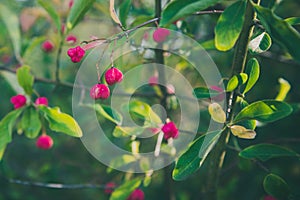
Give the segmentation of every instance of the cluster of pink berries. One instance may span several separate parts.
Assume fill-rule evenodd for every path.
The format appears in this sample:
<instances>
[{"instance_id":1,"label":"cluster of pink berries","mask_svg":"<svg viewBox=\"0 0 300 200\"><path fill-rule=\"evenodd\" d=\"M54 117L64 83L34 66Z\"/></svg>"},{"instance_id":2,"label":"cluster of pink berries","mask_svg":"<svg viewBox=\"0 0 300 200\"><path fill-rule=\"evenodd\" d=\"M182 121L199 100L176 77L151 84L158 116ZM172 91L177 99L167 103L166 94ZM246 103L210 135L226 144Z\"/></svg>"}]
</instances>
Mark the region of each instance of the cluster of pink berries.
<instances>
[{"instance_id":1,"label":"cluster of pink berries","mask_svg":"<svg viewBox=\"0 0 300 200\"><path fill-rule=\"evenodd\" d=\"M106 84L100 83L96 83L90 90L90 97L93 99L107 99L110 95L110 90ZM123 79L123 73L118 69L113 66L105 72L105 79L108 85L113 85L113 84L121 82Z\"/></svg>"},{"instance_id":2,"label":"cluster of pink berries","mask_svg":"<svg viewBox=\"0 0 300 200\"><path fill-rule=\"evenodd\" d=\"M45 149L45 150L49 149L53 146L53 142L52 138L44 133L36 140L36 146L41 149ZM26 96L19 94L18 95L11 97L10 102L14 105L14 109L18 109L24 106L25 106L27 101ZM41 105L48 106L48 99L45 97L38 97L35 102L35 104L36 106Z\"/></svg>"},{"instance_id":3,"label":"cluster of pink berries","mask_svg":"<svg viewBox=\"0 0 300 200\"><path fill-rule=\"evenodd\" d=\"M170 121L166 123L165 123L161 129L164 134L164 138L167 140L171 138L175 139L178 138L179 134L178 128L177 128L175 123L171 121Z\"/></svg>"}]
</instances>

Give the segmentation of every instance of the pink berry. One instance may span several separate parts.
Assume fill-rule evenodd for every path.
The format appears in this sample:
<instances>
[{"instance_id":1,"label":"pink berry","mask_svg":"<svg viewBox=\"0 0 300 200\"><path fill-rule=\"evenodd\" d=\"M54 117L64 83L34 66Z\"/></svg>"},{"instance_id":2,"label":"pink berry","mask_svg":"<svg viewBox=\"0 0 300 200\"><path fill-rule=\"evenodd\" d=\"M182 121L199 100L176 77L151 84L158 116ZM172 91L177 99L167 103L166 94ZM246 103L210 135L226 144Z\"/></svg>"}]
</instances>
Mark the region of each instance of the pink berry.
<instances>
[{"instance_id":1,"label":"pink berry","mask_svg":"<svg viewBox=\"0 0 300 200\"><path fill-rule=\"evenodd\" d=\"M70 0L68 5L69 7L69 9L71 9L74 3L74 0Z\"/></svg>"},{"instance_id":2,"label":"pink berry","mask_svg":"<svg viewBox=\"0 0 300 200\"><path fill-rule=\"evenodd\" d=\"M179 132L174 122L170 122L166 123L163 125L162 130L164 133L164 137L166 140L170 138L174 138L174 139L178 137L179 133Z\"/></svg>"},{"instance_id":3,"label":"pink berry","mask_svg":"<svg viewBox=\"0 0 300 200\"><path fill-rule=\"evenodd\" d=\"M90 97L93 99L107 99L110 95L110 91L108 87L106 86L108 85L102 84L95 84L90 90Z\"/></svg>"},{"instance_id":4,"label":"pink berry","mask_svg":"<svg viewBox=\"0 0 300 200\"><path fill-rule=\"evenodd\" d=\"M212 100L216 101L220 101L224 100L225 96L224 90L221 88L217 86L214 85L209 88L212 90L216 90L214 91L220 92L220 94L211 98Z\"/></svg>"},{"instance_id":5,"label":"pink berry","mask_svg":"<svg viewBox=\"0 0 300 200\"><path fill-rule=\"evenodd\" d=\"M170 35L170 31L166 29L162 28L157 28L153 33L153 40L158 43L160 43L164 42L169 35Z\"/></svg>"},{"instance_id":6,"label":"pink berry","mask_svg":"<svg viewBox=\"0 0 300 200\"><path fill-rule=\"evenodd\" d=\"M36 99L35 104L36 105L43 105L48 106L48 99L45 97L40 97Z\"/></svg>"},{"instance_id":7,"label":"pink berry","mask_svg":"<svg viewBox=\"0 0 300 200\"><path fill-rule=\"evenodd\" d=\"M38 148L46 150L51 148L53 145L53 141L51 137L47 135L42 135L37 139L36 144L36 145Z\"/></svg>"},{"instance_id":8,"label":"pink berry","mask_svg":"<svg viewBox=\"0 0 300 200\"><path fill-rule=\"evenodd\" d=\"M79 46L78 46L74 48L70 48L67 52L68 56L71 58L72 62L76 63L81 61L81 60L85 54L85 50Z\"/></svg>"},{"instance_id":9,"label":"pink berry","mask_svg":"<svg viewBox=\"0 0 300 200\"><path fill-rule=\"evenodd\" d=\"M145 199L144 194L144 192L140 189L135 189L130 195L127 199L128 200L143 200Z\"/></svg>"},{"instance_id":10,"label":"pink berry","mask_svg":"<svg viewBox=\"0 0 300 200\"><path fill-rule=\"evenodd\" d=\"M21 94L11 97L10 102L11 100L11 102L14 106L15 109L17 109L24 106L26 103L26 97L24 95L20 95Z\"/></svg>"},{"instance_id":11,"label":"pink berry","mask_svg":"<svg viewBox=\"0 0 300 200\"><path fill-rule=\"evenodd\" d=\"M266 197L265 195L264 200L275 200L277 199L269 195L267 196Z\"/></svg>"},{"instance_id":12,"label":"pink berry","mask_svg":"<svg viewBox=\"0 0 300 200\"><path fill-rule=\"evenodd\" d=\"M70 35L66 37L66 42L70 44L75 44L77 41L77 37L73 35Z\"/></svg>"},{"instance_id":13,"label":"pink berry","mask_svg":"<svg viewBox=\"0 0 300 200\"><path fill-rule=\"evenodd\" d=\"M54 46L53 42L49 41L51 40L47 40L42 43L42 47L43 51L45 51L47 53L51 52L54 48Z\"/></svg>"},{"instance_id":14,"label":"pink berry","mask_svg":"<svg viewBox=\"0 0 300 200\"><path fill-rule=\"evenodd\" d=\"M158 77L156 76L151 76L148 80L148 84L151 86L157 85L158 83Z\"/></svg>"},{"instance_id":15,"label":"pink berry","mask_svg":"<svg viewBox=\"0 0 300 200\"><path fill-rule=\"evenodd\" d=\"M112 67L106 71L105 75L105 79L108 85L112 85L118 82L121 82L123 79L123 73L118 69L114 67Z\"/></svg>"},{"instance_id":16,"label":"pink berry","mask_svg":"<svg viewBox=\"0 0 300 200\"><path fill-rule=\"evenodd\" d=\"M117 185L113 182L108 182L105 186L105 190L103 191L107 194L111 194L116 186Z\"/></svg>"}]
</instances>

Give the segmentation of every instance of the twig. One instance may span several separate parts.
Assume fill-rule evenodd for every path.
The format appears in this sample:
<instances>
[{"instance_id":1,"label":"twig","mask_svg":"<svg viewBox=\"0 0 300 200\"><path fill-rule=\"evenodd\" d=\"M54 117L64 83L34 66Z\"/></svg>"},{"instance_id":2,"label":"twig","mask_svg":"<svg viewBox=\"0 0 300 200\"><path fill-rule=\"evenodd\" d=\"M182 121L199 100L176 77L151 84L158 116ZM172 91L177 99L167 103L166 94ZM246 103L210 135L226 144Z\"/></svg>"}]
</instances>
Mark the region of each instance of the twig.
<instances>
[{"instance_id":1,"label":"twig","mask_svg":"<svg viewBox=\"0 0 300 200\"><path fill-rule=\"evenodd\" d=\"M53 183L35 182L25 181L17 179L8 179L9 184L10 183L22 185L29 186L42 187L46 188L59 189L85 189L89 188L96 189L104 189L108 188L104 185L92 184L71 184Z\"/></svg>"},{"instance_id":2,"label":"twig","mask_svg":"<svg viewBox=\"0 0 300 200\"><path fill-rule=\"evenodd\" d=\"M209 10L205 11L199 11L195 13L194 14L194 15L198 15L211 14L219 14L225 12L222 10Z\"/></svg>"}]
</instances>

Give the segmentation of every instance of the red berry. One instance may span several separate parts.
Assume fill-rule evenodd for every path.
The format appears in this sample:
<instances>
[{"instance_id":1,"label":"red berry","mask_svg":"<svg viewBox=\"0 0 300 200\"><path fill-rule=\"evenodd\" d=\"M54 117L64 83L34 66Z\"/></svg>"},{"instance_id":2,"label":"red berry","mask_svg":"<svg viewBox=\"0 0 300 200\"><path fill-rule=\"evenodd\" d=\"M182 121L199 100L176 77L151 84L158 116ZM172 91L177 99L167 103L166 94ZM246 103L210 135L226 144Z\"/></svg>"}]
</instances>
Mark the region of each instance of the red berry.
<instances>
[{"instance_id":1,"label":"red berry","mask_svg":"<svg viewBox=\"0 0 300 200\"><path fill-rule=\"evenodd\" d=\"M45 97L40 97L36 99L35 104L38 105L43 105L48 106L48 99Z\"/></svg>"},{"instance_id":2,"label":"red berry","mask_svg":"<svg viewBox=\"0 0 300 200\"><path fill-rule=\"evenodd\" d=\"M102 84L95 84L90 90L90 97L93 99L107 99L110 95L110 91L108 87L106 86L108 85Z\"/></svg>"},{"instance_id":3,"label":"red berry","mask_svg":"<svg viewBox=\"0 0 300 200\"><path fill-rule=\"evenodd\" d=\"M169 123L165 123L162 128L162 130L164 133L164 137L165 139L174 138L174 139L178 137L179 133L179 132L174 122L167 122Z\"/></svg>"},{"instance_id":4,"label":"red berry","mask_svg":"<svg viewBox=\"0 0 300 200\"><path fill-rule=\"evenodd\" d=\"M76 63L81 61L81 60L85 54L85 50L79 46L78 46L74 48L70 48L67 52L68 56L71 58L72 62Z\"/></svg>"},{"instance_id":5,"label":"red berry","mask_svg":"<svg viewBox=\"0 0 300 200\"><path fill-rule=\"evenodd\" d=\"M153 40L158 43L160 43L164 42L169 35L170 35L170 31L166 29L162 28L157 28L153 33Z\"/></svg>"},{"instance_id":6,"label":"red berry","mask_svg":"<svg viewBox=\"0 0 300 200\"><path fill-rule=\"evenodd\" d=\"M128 200L144 200L145 196L144 198L144 192L140 189L135 189L130 195L127 199Z\"/></svg>"},{"instance_id":7,"label":"red berry","mask_svg":"<svg viewBox=\"0 0 300 200\"><path fill-rule=\"evenodd\" d=\"M51 40L47 40L42 43L42 48L45 52L49 53L50 52L54 49L54 45L53 42L49 41Z\"/></svg>"},{"instance_id":8,"label":"red berry","mask_svg":"<svg viewBox=\"0 0 300 200\"><path fill-rule=\"evenodd\" d=\"M77 41L77 37L73 35L70 35L66 37L66 42L72 45L73 43L74 45Z\"/></svg>"},{"instance_id":9,"label":"red berry","mask_svg":"<svg viewBox=\"0 0 300 200\"><path fill-rule=\"evenodd\" d=\"M112 67L106 71L105 75L105 79L108 85L112 85L118 82L121 82L123 79L123 73L118 69L114 67Z\"/></svg>"},{"instance_id":10,"label":"red berry","mask_svg":"<svg viewBox=\"0 0 300 200\"><path fill-rule=\"evenodd\" d=\"M68 5L69 7L69 9L71 9L74 3L74 0L70 0Z\"/></svg>"},{"instance_id":11,"label":"red berry","mask_svg":"<svg viewBox=\"0 0 300 200\"><path fill-rule=\"evenodd\" d=\"M37 139L36 144L36 145L38 148L46 150L51 148L53 145L53 141L51 137L47 135L42 135Z\"/></svg>"},{"instance_id":12,"label":"red berry","mask_svg":"<svg viewBox=\"0 0 300 200\"><path fill-rule=\"evenodd\" d=\"M117 185L113 182L108 182L105 186L105 190L103 191L107 194L111 194L116 186Z\"/></svg>"},{"instance_id":13,"label":"red berry","mask_svg":"<svg viewBox=\"0 0 300 200\"><path fill-rule=\"evenodd\" d=\"M151 86L157 85L158 83L158 77L156 76L151 76L148 80L148 84Z\"/></svg>"},{"instance_id":14,"label":"red berry","mask_svg":"<svg viewBox=\"0 0 300 200\"><path fill-rule=\"evenodd\" d=\"M26 97L24 95L20 95L21 94L11 97L10 102L11 100L11 102L14 106L15 109L17 109L24 106L26 103Z\"/></svg>"}]
</instances>

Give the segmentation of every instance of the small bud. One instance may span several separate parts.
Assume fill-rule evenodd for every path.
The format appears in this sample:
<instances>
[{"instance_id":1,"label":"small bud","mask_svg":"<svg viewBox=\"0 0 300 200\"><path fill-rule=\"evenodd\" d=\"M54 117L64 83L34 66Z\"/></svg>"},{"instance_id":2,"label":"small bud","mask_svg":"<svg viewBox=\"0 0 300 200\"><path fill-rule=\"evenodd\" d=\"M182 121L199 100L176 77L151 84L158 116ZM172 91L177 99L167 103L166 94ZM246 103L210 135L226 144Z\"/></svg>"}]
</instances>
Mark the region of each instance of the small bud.
<instances>
[{"instance_id":1,"label":"small bud","mask_svg":"<svg viewBox=\"0 0 300 200\"><path fill-rule=\"evenodd\" d=\"M13 105L14 105L14 109L17 109L24 106L26 103L26 97L23 95L19 95L21 94L17 95L12 97L11 98L10 100Z\"/></svg>"},{"instance_id":2,"label":"small bud","mask_svg":"<svg viewBox=\"0 0 300 200\"><path fill-rule=\"evenodd\" d=\"M54 47L53 41L52 43L50 40L47 40L42 43L42 48L44 52L48 53L52 51L53 51Z\"/></svg>"},{"instance_id":3,"label":"small bud","mask_svg":"<svg viewBox=\"0 0 300 200\"><path fill-rule=\"evenodd\" d=\"M110 95L110 91L108 87L106 86L108 85L102 84L95 84L90 90L90 97L93 99L107 99Z\"/></svg>"},{"instance_id":4,"label":"small bud","mask_svg":"<svg viewBox=\"0 0 300 200\"><path fill-rule=\"evenodd\" d=\"M162 28L157 28L153 33L153 40L158 43L160 43L164 42L169 35L170 35L170 31L166 29Z\"/></svg>"},{"instance_id":5,"label":"small bud","mask_svg":"<svg viewBox=\"0 0 300 200\"><path fill-rule=\"evenodd\" d=\"M175 139L179 136L179 132L174 122L170 121L170 122L165 123L162 128L163 134L164 132L164 137L166 140L170 138L174 138Z\"/></svg>"},{"instance_id":6,"label":"small bud","mask_svg":"<svg viewBox=\"0 0 300 200\"><path fill-rule=\"evenodd\" d=\"M46 150L51 148L53 145L53 141L51 137L47 135L42 135L37 139L36 144L36 145L38 148Z\"/></svg>"},{"instance_id":7,"label":"small bud","mask_svg":"<svg viewBox=\"0 0 300 200\"><path fill-rule=\"evenodd\" d=\"M35 104L36 105L41 105L48 106L48 99L45 97L40 97L36 99Z\"/></svg>"},{"instance_id":8,"label":"small bud","mask_svg":"<svg viewBox=\"0 0 300 200\"><path fill-rule=\"evenodd\" d=\"M117 185L113 182L107 182L109 183L105 184L105 188L104 192L107 194L111 194L116 186Z\"/></svg>"},{"instance_id":9,"label":"small bud","mask_svg":"<svg viewBox=\"0 0 300 200\"><path fill-rule=\"evenodd\" d=\"M81 46L78 46L74 48L70 48L67 52L68 56L71 58L72 62L76 63L81 61L81 60L85 54L85 50L80 47Z\"/></svg>"},{"instance_id":10,"label":"small bud","mask_svg":"<svg viewBox=\"0 0 300 200\"><path fill-rule=\"evenodd\" d=\"M77 37L73 35L68 35L66 38L66 42L71 45L75 44L77 41Z\"/></svg>"},{"instance_id":11,"label":"small bud","mask_svg":"<svg viewBox=\"0 0 300 200\"><path fill-rule=\"evenodd\" d=\"M144 200L145 196L144 198L144 192L140 189L135 189L130 195L127 199L128 200Z\"/></svg>"}]
</instances>

